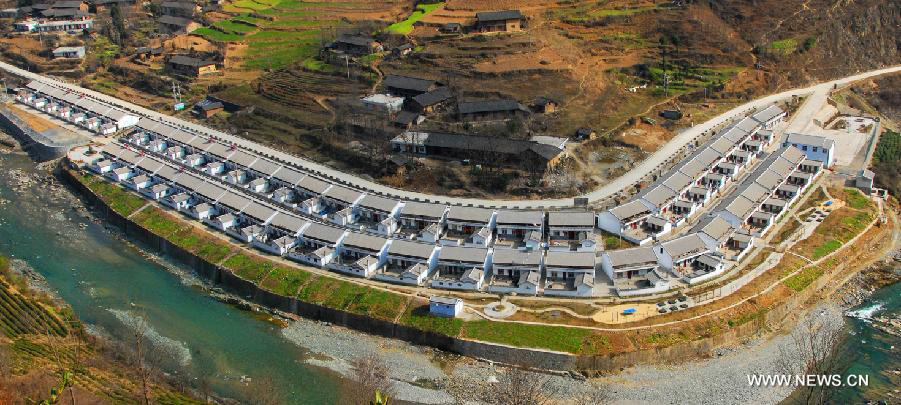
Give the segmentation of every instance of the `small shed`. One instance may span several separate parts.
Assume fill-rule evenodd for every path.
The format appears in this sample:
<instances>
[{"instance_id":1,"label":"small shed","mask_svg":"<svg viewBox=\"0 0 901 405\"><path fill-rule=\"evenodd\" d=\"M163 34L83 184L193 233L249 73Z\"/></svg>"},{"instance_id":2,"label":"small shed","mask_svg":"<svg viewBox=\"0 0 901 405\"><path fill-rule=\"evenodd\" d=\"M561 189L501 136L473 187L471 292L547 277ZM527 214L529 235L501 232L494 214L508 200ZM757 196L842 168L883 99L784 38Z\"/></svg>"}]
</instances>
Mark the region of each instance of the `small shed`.
<instances>
[{"instance_id":1,"label":"small shed","mask_svg":"<svg viewBox=\"0 0 901 405\"><path fill-rule=\"evenodd\" d=\"M585 140L592 139L596 137L596 132L592 128L584 127L577 130L575 134L575 140Z\"/></svg>"},{"instance_id":2,"label":"small shed","mask_svg":"<svg viewBox=\"0 0 901 405\"><path fill-rule=\"evenodd\" d=\"M533 106L533 110L538 113L548 114L556 112L559 104L556 100L546 97L539 97L534 101Z\"/></svg>"},{"instance_id":3,"label":"small shed","mask_svg":"<svg viewBox=\"0 0 901 405\"><path fill-rule=\"evenodd\" d=\"M430 299L429 310L431 315L435 316L453 318L458 317L462 314L463 308L463 300L458 298L439 296L431 296Z\"/></svg>"},{"instance_id":4,"label":"small shed","mask_svg":"<svg viewBox=\"0 0 901 405\"><path fill-rule=\"evenodd\" d=\"M863 169L860 174L855 180L855 187L867 193L871 193L873 188L874 184L875 173L869 170Z\"/></svg>"},{"instance_id":5,"label":"small shed","mask_svg":"<svg viewBox=\"0 0 901 405\"><path fill-rule=\"evenodd\" d=\"M667 119L672 120L677 120L682 118L684 113L680 112L682 111L669 109L670 110L664 110L660 112L660 116Z\"/></svg>"},{"instance_id":6,"label":"small shed","mask_svg":"<svg viewBox=\"0 0 901 405\"><path fill-rule=\"evenodd\" d=\"M221 102L205 99L194 105L192 112L194 115L199 116L204 118L208 118L220 112L224 111L224 106Z\"/></svg>"},{"instance_id":7,"label":"small shed","mask_svg":"<svg viewBox=\"0 0 901 405\"><path fill-rule=\"evenodd\" d=\"M461 33L463 29L462 25L459 23L447 23L438 28L438 31L446 34Z\"/></svg>"}]
</instances>

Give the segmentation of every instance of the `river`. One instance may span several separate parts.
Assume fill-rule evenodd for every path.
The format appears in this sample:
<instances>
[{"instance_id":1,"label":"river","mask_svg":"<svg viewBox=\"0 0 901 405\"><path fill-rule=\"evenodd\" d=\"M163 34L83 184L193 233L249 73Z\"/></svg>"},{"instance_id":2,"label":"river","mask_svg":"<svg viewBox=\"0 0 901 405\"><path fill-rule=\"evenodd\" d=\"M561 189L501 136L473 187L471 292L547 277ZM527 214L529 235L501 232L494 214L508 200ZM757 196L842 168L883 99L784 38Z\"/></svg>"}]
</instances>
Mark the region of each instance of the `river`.
<instances>
[{"instance_id":1,"label":"river","mask_svg":"<svg viewBox=\"0 0 901 405\"><path fill-rule=\"evenodd\" d=\"M893 380L890 375L895 370L901 370L901 339L873 326L872 317L898 317L901 313L901 283L896 283L876 291L865 303L848 311L850 332L849 340L853 354L848 360L847 374L868 375L869 379L867 387L849 387L841 390L839 398L844 403L859 403L865 400L885 399L887 392L899 389L896 383L901 377L896 375Z\"/></svg>"},{"instance_id":2,"label":"river","mask_svg":"<svg viewBox=\"0 0 901 405\"><path fill-rule=\"evenodd\" d=\"M36 191L16 192L19 180L9 170L16 169L35 172L35 164L23 154L0 154L0 195L5 201L0 207L0 252L13 258L21 259L41 274L62 299L68 302L81 320L118 338L128 339L128 326L137 316L146 319L149 329L145 335L155 342L155 351L165 358L164 370L181 375L198 387L206 385L216 394L241 399L247 396L247 377L253 383L264 381L287 403L300 404L336 403L341 380L335 373L303 363L307 355L302 348L286 340L277 325L214 299L170 272L106 230L74 210L71 197L54 197L43 188L31 187Z\"/></svg>"}]
</instances>

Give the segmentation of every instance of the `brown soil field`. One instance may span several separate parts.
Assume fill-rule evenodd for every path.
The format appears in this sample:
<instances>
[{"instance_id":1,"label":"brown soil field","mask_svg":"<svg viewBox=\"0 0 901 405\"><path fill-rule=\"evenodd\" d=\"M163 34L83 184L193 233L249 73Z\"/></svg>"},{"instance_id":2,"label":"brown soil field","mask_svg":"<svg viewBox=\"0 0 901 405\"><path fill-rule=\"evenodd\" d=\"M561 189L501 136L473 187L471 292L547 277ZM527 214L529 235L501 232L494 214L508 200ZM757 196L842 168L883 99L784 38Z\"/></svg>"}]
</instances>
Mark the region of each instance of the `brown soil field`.
<instances>
[{"instance_id":1,"label":"brown soil field","mask_svg":"<svg viewBox=\"0 0 901 405\"><path fill-rule=\"evenodd\" d=\"M675 136L675 134L659 126L645 124L639 121L636 124L626 129L620 134L620 138L626 143L638 146L642 151L650 153L658 149Z\"/></svg>"},{"instance_id":2,"label":"brown soil field","mask_svg":"<svg viewBox=\"0 0 901 405\"><path fill-rule=\"evenodd\" d=\"M19 118L35 131L40 133L41 132L51 129L59 128L59 126L49 120L25 111L14 105L8 105L9 109Z\"/></svg>"}]
</instances>

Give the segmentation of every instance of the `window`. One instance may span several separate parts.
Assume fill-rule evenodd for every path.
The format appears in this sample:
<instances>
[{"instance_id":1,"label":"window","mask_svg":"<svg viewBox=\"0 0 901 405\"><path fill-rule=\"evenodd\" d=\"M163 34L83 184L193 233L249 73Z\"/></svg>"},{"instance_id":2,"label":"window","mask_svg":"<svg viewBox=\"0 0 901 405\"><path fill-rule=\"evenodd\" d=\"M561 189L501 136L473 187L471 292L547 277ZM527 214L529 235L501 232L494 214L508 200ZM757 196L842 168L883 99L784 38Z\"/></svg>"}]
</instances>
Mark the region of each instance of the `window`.
<instances>
[{"instance_id":1,"label":"window","mask_svg":"<svg viewBox=\"0 0 901 405\"><path fill-rule=\"evenodd\" d=\"M807 149L809 148L805 145L806 146L802 146L802 150L805 151L809 150Z\"/></svg>"},{"instance_id":2,"label":"window","mask_svg":"<svg viewBox=\"0 0 901 405\"><path fill-rule=\"evenodd\" d=\"M813 147L812 150L814 152L818 152L818 147Z\"/></svg>"}]
</instances>

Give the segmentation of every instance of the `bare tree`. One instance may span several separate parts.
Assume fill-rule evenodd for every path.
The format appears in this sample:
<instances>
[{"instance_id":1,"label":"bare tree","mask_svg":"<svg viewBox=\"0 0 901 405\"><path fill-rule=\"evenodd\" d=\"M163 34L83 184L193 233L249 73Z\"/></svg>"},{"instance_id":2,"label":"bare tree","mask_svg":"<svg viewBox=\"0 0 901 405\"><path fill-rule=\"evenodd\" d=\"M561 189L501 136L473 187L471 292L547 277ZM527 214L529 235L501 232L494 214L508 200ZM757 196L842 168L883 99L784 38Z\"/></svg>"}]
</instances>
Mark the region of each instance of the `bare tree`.
<instances>
[{"instance_id":1,"label":"bare tree","mask_svg":"<svg viewBox=\"0 0 901 405\"><path fill-rule=\"evenodd\" d=\"M847 371L847 363L841 360L847 352L847 346L845 342L845 332L840 322L834 323L821 322L816 316L808 316L792 334L788 342L780 346L780 356L775 362L776 368L783 374L792 376L799 375L840 375ZM794 394L799 402L807 404L821 404L832 403L837 390L833 386L825 385L799 386Z\"/></svg>"},{"instance_id":2,"label":"bare tree","mask_svg":"<svg viewBox=\"0 0 901 405\"><path fill-rule=\"evenodd\" d=\"M370 400L374 397L376 391L389 397L394 397L394 384L388 374L388 367L383 358L377 354L372 352L356 358L351 361L352 372L351 377L355 383L349 390L349 398L347 398L347 403L355 403L368 404Z\"/></svg>"},{"instance_id":3,"label":"bare tree","mask_svg":"<svg viewBox=\"0 0 901 405\"><path fill-rule=\"evenodd\" d=\"M272 378L258 378L249 383L247 391L252 403L260 405L278 405L285 402L277 390Z\"/></svg>"},{"instance_id":4,"label":"bare tree","mask_svg":"<svg viewBox=\"0 0 901 405\"><path fill-rule=\"evenodd\" d=\"M498 382L488 387L483 396L486 403L500 405L545 405L556 401L559 393L556 387L551 384L550 377L538 373L528 372L518 369L510 369L498 377Z\"/></svg>"}]
</instances>

